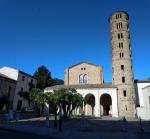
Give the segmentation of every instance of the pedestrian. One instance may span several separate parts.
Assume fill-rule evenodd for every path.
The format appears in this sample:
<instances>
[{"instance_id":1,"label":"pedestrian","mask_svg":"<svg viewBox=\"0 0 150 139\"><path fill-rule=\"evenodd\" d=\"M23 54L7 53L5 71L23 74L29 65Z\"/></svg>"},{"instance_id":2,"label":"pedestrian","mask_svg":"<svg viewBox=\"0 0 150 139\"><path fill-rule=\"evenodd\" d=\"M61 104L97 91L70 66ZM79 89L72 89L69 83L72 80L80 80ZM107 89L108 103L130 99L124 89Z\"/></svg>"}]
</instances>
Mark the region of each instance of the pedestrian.
<instances>
[{"instance_id":1,"label":"pedestrian","mask_svg":"<svg viewBox=\"0 0 150 139\"><path fill-rule=\"evenodd\" d=\"M62 110L60 109L58 113L58 119L59 125L58 123L59 126L59 130L61 133L62 129Z\"/></svg>"},{"instance_id":2,"label":"pedestrian","mask_svg":"<svg viewBox=\"0 0 150 139\"><path fill-rule=\"evenodd\" d=\"M127 121L125 117L123 117L122 122L122 130L123 132L127 132L127 128L126 127Z\"/></svg>"}]
</instances>

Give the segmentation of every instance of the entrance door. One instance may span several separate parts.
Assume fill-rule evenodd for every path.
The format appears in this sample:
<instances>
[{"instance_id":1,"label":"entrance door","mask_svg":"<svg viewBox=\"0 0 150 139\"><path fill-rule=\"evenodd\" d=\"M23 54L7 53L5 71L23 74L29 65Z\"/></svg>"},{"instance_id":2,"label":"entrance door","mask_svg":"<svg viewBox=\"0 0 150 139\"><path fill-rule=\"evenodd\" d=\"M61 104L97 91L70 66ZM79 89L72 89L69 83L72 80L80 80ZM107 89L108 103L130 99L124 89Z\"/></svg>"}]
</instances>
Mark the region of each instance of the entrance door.
<instances>
[{"instance_id":1,"label":"entrance door","mask_svg":"<svg viewBox=\"0 0 150 139\"><path fill-rule=\"evenodd\" d=\"M109 115L109 111L112 109L110 109L112 104L111 96L107 94L103 94L100 98L100 104L102 109L101 110L101 114L106 116Z\"/></svg>"},{"instance_id":2,"label":"entrance door","mask_svg":"<svg viewBox=\"0 0 150 139\"><path fill-rule=\"evenodd\" d=\"M106 115L109 115L110 106L108 105L106 105L106 109L105 112L106 110Z\"/></svg>"}]
</instances>

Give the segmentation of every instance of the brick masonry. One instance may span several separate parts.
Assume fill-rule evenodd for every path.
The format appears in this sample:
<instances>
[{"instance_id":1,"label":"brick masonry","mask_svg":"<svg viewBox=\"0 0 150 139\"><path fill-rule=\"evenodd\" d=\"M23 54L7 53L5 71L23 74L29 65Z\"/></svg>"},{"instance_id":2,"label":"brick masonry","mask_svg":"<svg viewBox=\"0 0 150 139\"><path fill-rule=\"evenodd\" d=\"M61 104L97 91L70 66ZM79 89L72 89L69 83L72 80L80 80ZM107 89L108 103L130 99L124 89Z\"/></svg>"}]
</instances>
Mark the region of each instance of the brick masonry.
<instances>
[{"instance_id":1,"label":"brick masonry","mask_svg":"<svg viewBox=\"0 0 150 139\"><path fill-rule=\"evenodd\" d=\"M87 74L88 81L87 84L102 84L103 82L103 76L102 67L92 64L86 62L82 62L66 69L65 70L65 78L64 82L65 80L65 85L78 85L79 83L79 75L82 74Z\"/></svg>"}]
</instances>

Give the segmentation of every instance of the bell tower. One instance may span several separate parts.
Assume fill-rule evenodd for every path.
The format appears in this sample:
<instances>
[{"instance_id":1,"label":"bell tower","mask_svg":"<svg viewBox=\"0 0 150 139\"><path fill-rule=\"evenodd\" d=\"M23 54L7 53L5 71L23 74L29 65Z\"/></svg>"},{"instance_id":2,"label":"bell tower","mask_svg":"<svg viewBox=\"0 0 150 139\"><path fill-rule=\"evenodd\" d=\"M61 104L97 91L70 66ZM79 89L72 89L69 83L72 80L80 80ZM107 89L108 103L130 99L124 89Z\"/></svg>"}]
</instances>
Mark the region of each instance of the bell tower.
<instances>
[{"instance_id":1,"label":"bell tower","mask_svg":"<svg viewBox=\"0 0 150 139\"><path fill-rule=\"evenodd\" d=\"M135 117L135 98L134 81L132 65L132 57L130 41L129 22L129 16L127 12L122 11L118 11L114 13L109 17L110 29L111 54L112 66L112 84L118 88L118 106L119 116Z\"/></svg>"}]
</instances>

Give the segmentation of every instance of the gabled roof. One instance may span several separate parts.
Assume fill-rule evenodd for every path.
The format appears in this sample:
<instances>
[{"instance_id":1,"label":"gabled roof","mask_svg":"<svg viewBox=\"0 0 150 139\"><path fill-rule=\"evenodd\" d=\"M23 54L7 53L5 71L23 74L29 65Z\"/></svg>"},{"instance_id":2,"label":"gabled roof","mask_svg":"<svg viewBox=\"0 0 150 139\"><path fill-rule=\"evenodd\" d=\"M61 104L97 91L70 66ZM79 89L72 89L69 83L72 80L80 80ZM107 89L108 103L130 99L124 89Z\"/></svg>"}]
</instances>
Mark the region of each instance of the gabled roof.
<instances>
[{"instance_id":1,"label":"gabled roof","mask_svg":"<svg viewBox=\"0 0 150 139\"><path fill-rule=\"evenodd\" d=\"M86 64L91 65L96 67L100 67L100 66L95 64L83 61L81 61L81 62L73 65L67 68L72 68L78 65L82 64Z\"/></svg>"},{"instance_id":2,"label":"gabled roof","mask_svg":"<svg viewBox=\"0 0 150 139\"><path fill-rule=\"evenodd\" d=\"M32 78L37 80L35 77L27 73L13 67L3 66L5 67L0 68L1 69L5 68L4 69L6 68L12 70L13 70L18 73L21 73ZM3 72L2 75L4 75ZM5 76L7 76L6 74ZM9 78L9 77L8 76L8 78Z\"/></svg>"},{"instance_id":3,"label":"gabled roof","mask_svg":"<svg viewBox=\"0 0 150 139\"><path fill-rule=\"evenodd\" d=\"M15 82L17 81L5 75L0 73L0 77L10 80L14 81Z\"/></svg>"}]
</instances>

